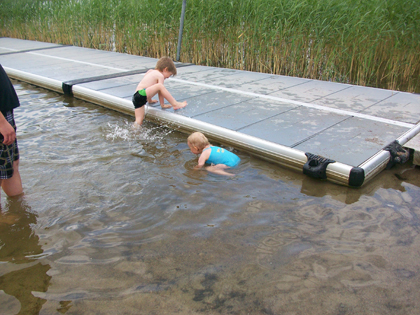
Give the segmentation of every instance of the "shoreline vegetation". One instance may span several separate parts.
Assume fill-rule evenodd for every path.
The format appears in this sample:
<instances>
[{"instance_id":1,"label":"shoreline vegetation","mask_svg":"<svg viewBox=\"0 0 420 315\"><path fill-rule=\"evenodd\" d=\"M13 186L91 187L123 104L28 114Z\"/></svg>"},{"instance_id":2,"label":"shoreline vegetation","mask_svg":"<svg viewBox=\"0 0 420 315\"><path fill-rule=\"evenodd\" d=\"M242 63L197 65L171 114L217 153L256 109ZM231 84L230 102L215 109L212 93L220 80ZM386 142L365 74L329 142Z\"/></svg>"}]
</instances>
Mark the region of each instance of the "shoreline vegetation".
<instances>
[{"instance_id":1,"label":"shoreline vegetation","mask_svg":"<svg viewBox=\"0 0 420 315\"><path fill-rule=\"evenodd\" d=\"M216 0L187 0L180 61L193 64L284 75L411 92L420 93L420 7L417 0ZM64 44L158 58L162 56L176 57L182 0L0 0L0 36Z\"/></svg>"}]
</instances>

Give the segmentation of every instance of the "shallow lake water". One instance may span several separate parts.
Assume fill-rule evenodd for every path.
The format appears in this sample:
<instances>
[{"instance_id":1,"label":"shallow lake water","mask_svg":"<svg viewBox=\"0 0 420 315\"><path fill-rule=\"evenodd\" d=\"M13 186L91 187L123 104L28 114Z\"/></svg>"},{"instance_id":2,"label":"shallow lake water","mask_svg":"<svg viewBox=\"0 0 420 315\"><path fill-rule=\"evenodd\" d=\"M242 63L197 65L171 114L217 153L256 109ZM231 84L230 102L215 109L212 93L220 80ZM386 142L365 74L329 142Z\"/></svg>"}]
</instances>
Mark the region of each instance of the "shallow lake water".
<instances>
[{"instance_id":1,"label":"shallow lake water","mask_svg":"<svg viewBox=\"0 0 420 315\"><path fill-rule=\"evenodd\" d=\"M78 100L13 80L22 105L15 110L21 159L20 168L25 194L17 198L7 198L2 191L0 215L0 314L316 314L420 314L420 225L420 169L409 162L384 171L361 188L355 189L317 180L254 157L242 151L235 151L243 160L232 179L192 169L198 159L190 152L186 143L187 135L146 121L141 131L133 131L131 127L134 118Z\"/></svg>"}]
</instances>

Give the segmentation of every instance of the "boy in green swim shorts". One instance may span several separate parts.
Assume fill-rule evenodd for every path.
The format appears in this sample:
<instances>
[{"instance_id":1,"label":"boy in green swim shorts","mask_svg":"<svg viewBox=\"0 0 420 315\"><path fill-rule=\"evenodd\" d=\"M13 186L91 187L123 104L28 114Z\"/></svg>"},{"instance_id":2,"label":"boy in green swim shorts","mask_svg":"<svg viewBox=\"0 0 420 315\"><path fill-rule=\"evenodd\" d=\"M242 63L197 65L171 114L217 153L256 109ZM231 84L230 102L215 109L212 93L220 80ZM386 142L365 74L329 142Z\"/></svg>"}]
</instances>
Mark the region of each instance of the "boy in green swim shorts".
<instances>
[{"instance_id":1,"label":"boy in green swim shorts","mask_svg":"<svg viewBox=\"0 0 420 315\"><path fill-rule=\"evenodd\" d=\"M138 85L132 99L133 104L135 108L135 123L140 126L144 120L145 114L145 110L144 106L147 102L151 104L158 102L151 99L154 95L158 94L160 104L162 108L173 108L174 110L182 108L187 105L187 101L181 102L176 101L164 86L164 80L177 74L177 72L174 62L168 57L161 57L157 63L155 69L148 71ZM170 103L170 105L164 104L164 98Z\"/></svg>"}]
</instances>

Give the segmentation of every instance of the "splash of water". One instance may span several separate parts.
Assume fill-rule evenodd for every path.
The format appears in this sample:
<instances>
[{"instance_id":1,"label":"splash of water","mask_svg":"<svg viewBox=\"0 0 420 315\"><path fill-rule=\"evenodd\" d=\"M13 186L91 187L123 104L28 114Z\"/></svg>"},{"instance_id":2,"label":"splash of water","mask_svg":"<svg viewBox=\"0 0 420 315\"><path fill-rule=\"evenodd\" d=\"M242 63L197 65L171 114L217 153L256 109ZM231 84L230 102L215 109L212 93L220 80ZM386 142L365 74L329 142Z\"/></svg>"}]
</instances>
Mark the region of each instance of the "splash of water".
<instances>
[{"instance_id":1,"label":"splash of water","mask_svg":"<svg viewBox=\"0 0 420 315\"><path fill-rule=\"evenodd\" d=\"M124 121L126 122L113 124L108 122L108 128L106 138L108 140L114 141L119 139L125 141L159 141L165 138L174 131L163 126L148 126L145 124L141 126L136 125L128 121Z\"/></svg>"}]
</instances>

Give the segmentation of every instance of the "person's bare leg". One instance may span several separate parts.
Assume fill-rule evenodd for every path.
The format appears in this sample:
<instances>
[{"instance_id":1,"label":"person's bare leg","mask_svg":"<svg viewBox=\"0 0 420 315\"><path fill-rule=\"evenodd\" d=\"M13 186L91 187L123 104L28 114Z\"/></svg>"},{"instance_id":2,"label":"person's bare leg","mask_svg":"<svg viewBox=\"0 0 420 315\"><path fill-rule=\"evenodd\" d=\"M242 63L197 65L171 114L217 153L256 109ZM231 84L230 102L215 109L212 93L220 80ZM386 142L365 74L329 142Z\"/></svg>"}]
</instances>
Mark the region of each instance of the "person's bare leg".
<instances>
[{"instance_id":1,"label":"person's bare leg","mask_svg":"<svg viewBox=\"0 0 420 315\"><path fill-rule=\"evenodd\" d=\"M142 107L135 109L135 123L141 126L145 116L145 106L142 106Z\"/></svg>"},{"instance_id":2,"label":"person's bare leg","mask_svg":"<svg viewBox=\"0 0 420 315\"><path fill-rule=\"evenodd\" d=\"M18 167L19 165L19 160L13 162L13 170L14 168L13 176L10 178L1 180L1 186L4 192L9 196L16 196L22 194L23 190L22 185L22 183Z\"/></svg>"},{"instance_id":3,"label":"person's bare leg","mask_svg":"<svg viewBox=\"0 0 420 315\"><path fill-rule=\"evenodd\" d=\"M174 109L184 108L187 104L186 100L183 102L179 102L175 100L175 99L169 92L163 84L159 83L158 83L146 88L146 94L151 98L155 95L160 92L163 97L171 104ZM161 104L162 107L165 104Z\"/></svg>"},{"instance_id":4,"label":"person's bare leg","mask_svg":"<svg viewBox=\"0 0 420 315\"><path fill-rule=\"evenodd\" d=\"M206 170L215 174L221 175L228 176L232 177L236 175L229 173L224 170L229 168L229 167L225 165L219 164L218 165L214 165L206 167Z\"/></svg>"}]
</instances>

